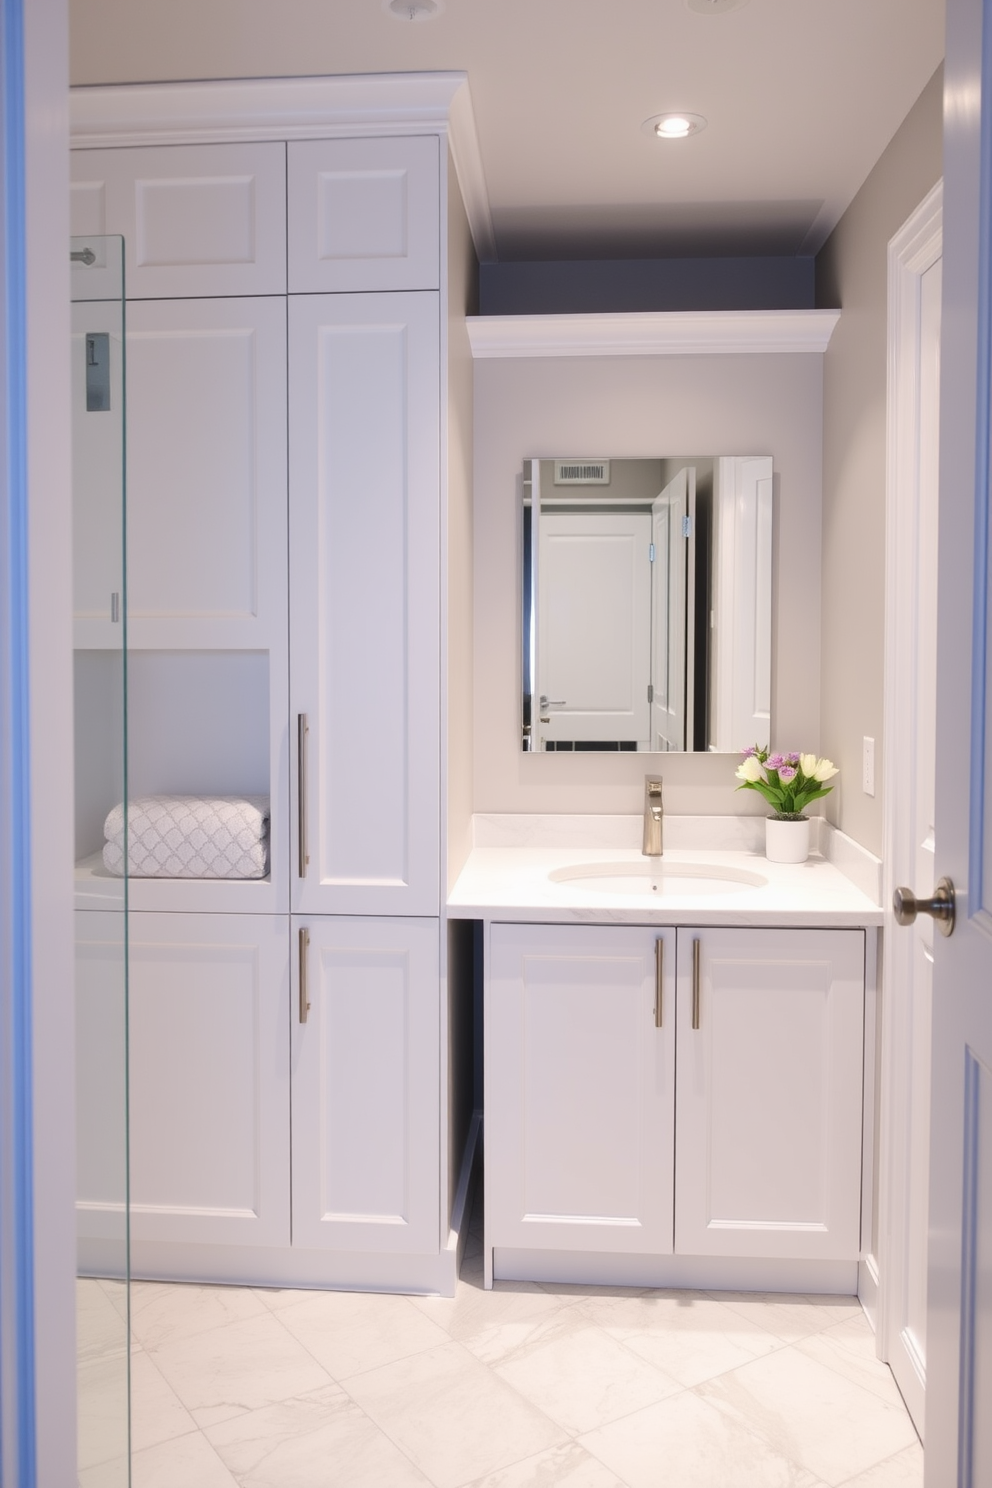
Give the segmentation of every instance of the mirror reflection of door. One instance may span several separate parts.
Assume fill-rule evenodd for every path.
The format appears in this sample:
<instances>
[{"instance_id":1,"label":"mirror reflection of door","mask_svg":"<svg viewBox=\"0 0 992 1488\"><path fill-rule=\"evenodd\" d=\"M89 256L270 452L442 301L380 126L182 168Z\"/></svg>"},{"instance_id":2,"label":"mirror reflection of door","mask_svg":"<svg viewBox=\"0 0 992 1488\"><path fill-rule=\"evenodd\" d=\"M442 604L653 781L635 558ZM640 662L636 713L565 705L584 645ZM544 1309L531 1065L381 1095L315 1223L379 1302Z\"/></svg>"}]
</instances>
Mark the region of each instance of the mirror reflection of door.
<instances>
[{"instance_id":1,"label":"mirror reflection of door","mask_svg":"<svg viewBox=\"0 0 992 1488\"><path fill-rule=\"evenodd\" d=\"M694 678L689 659L693 654L694 607L690 590L694 590L693 534L695 522L696 468L684 466L667 484L652 504L652 592L651 749L664 752L692 750Z\"/></svg>"},{"instance_id":2,"label":"mirror reflection of door","mask_svg":"<svg viewBox=\"0 0 992 1488\"><path fill-rule=\"evenodd\" d=\"M648 512L605 514L571 510L542 512L540 520L539 707L539 746L611 744L616 748L649 748L648 680L650 675L651 517Z\"/></svg>"},{"instance_id":3,"label":"mirror reflection of door","mask_svg":"<svg viewBox=\"0 0 992 1488\"><path fill-rule=\"evenodd\" d=\"M705 456L606 459L532 459L524 462L522 508L522 744L525 751L733 751L770 740L773 501L773 464L771 456Z\"/></svg>"}]
</instances>

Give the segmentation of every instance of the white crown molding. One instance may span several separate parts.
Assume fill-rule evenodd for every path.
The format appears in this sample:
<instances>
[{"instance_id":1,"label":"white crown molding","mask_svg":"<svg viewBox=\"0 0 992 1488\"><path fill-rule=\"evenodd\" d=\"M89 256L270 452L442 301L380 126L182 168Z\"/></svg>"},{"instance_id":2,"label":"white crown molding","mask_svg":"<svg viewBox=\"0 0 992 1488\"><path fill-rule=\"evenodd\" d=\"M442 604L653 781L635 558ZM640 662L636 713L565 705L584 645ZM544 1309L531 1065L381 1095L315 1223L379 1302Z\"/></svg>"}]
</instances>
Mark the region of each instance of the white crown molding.
<instances>
[{"instance_id":1,"label":"white crown molding","mask_svg":"<svg viewBox=\"0 0 992 1488\"><path fill-rule=\"evenodd\" d=\"M359 134L380 136L437 133L448 139L479 261L495 260L495 241L467 74L461 71L155 83L76 88L70 92L70 135L74 149L284 139L328 138Z\"/></svg>"},{"instance_id":2,"label":"white crown molding","mask_svg":"<svg viewBox=\"0 0 992 1488\"><path fill-rule=\"evenodd\" d=\"M497 358L719 354L824 353L841 312L831 310L656 312L646 313L469 317L467 324L474 358Z\"/></svg>"}]
</instances>

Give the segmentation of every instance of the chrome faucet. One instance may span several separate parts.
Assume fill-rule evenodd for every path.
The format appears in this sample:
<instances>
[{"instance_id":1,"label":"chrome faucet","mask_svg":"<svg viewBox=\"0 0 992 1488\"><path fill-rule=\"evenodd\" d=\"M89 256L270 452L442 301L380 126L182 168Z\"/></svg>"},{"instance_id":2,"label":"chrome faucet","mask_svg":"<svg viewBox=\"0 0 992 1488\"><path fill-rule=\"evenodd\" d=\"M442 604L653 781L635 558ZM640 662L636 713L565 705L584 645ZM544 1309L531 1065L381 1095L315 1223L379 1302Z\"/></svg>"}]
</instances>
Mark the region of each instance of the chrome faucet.
<instances>
[{"instance_id":1,"label":"chrome faucet","mask_svg":"<svg viewBox=\"0 0 992 1488\"><path fill-rule=\"evenodd\" d=\"M663 825L662 776L646 775L645 780L644 815L642 854L651 857L661 856L663 852Z\"/></svg>"}]
</instances>

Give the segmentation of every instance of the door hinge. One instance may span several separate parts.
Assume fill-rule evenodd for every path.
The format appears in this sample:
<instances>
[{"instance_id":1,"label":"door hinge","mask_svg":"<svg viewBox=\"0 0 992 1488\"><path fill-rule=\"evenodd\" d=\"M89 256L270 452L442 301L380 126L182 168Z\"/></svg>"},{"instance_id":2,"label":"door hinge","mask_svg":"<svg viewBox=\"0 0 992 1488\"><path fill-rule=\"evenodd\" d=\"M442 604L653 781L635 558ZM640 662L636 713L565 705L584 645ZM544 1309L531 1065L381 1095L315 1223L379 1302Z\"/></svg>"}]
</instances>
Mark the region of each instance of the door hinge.
<instances>
[{"instance_id":1,"label":"door hinge","mask_svg":"<svg viewBox=\"0 0 992 1488\"><path fill-rule=\"evenodd\" d=\"M654 563L655 561L655 545L652 541L649 546L649 562Z\"/></svg>"},{"instance_id":2,"label":"door hinge","mask_svg":"<svg viewBox=\"0 0 992 1488\"><path fill-rule=\"evenodd\" d=\"M682 533L683 537L688 538L692 535L692 520L690 516L684 515L682 521Z\"/></svg>"},{"instance_id":3,"label":"door hinge","mask_svg":"<svg viewBox=\"0 0 992 1488\"><path fill-rule=\"evenodd\" d=\"M647 689L647 699L649 703L653 703L653 697L654 693L653 684L649 683Z\"/></svg>"}]
</instances>

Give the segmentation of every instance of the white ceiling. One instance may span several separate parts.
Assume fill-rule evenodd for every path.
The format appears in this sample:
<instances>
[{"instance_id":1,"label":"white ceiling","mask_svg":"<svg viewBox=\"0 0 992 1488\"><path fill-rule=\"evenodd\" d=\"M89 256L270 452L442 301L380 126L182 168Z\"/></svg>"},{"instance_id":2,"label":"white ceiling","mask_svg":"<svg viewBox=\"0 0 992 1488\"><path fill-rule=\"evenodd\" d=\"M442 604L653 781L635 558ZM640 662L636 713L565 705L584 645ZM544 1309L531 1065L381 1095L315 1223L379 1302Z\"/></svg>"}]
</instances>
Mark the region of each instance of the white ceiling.
<instances>
[{"instance_id":1,"label":"white ceiling","mask_svg":"<svg viewBox=\"0 0 992 1488\"><path fill-rule=\"evenodd\" d=\"M79 84L191 79L463 69L468 75L500 259L655 257L689 254L815 253L843 212L943 57L944 0L752 0L725 14L696 14L684 0L446 0L439 18L426 22L397 21L375 0L70 0L72 82ZM660 142L640 131L645 118L673 108L703 114L706 130L684 141Z\"/></svg>"}]
</instances>

